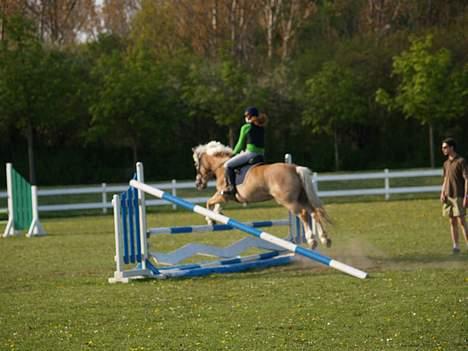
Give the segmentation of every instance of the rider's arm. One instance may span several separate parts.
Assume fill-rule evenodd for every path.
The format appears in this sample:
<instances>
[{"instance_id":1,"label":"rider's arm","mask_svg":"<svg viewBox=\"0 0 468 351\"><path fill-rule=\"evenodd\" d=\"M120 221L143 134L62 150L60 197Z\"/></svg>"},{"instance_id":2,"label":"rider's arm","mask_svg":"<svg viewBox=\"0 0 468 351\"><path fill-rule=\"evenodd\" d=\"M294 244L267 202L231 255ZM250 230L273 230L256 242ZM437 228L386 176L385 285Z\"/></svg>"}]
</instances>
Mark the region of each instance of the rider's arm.
<instances>
[{"instance_id":1,"label":"rider's arm","mask_svg":"<svg viewBox=\"0 0 468 351\"><path fill-rule=\"evenodd\" d=\"M248 123L242 126L240 131L240 135L238 140L233 151L234 156L235 155L241 152L244 148L246 140L246 137L249 131L250 131L251 125L252 124Z\"/></svg>"}]
</instances>

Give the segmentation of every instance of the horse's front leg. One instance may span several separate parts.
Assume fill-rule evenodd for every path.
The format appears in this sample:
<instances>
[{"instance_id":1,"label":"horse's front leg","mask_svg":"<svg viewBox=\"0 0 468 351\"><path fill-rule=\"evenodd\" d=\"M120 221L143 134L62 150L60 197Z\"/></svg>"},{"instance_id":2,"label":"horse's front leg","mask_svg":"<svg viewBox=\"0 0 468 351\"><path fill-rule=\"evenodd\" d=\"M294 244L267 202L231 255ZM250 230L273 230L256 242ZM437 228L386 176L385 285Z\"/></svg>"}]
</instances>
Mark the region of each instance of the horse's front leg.
<instances>
[{"instance_id":1,"label":"horse's front leg","mask_svg":"<svg viewBox=\"0 0 468 351\"><path fill-rule=\"evenodd\" d=\"M224 196L217 192L217 193L212 196L207 202L206 204L206 208L218 214L221 212L222 208L221 202L222 203L226 202L226 200ZM215 224L215 221L208 217L204 217L209 225L211 225Z\"/></svg>"}]
</instances>

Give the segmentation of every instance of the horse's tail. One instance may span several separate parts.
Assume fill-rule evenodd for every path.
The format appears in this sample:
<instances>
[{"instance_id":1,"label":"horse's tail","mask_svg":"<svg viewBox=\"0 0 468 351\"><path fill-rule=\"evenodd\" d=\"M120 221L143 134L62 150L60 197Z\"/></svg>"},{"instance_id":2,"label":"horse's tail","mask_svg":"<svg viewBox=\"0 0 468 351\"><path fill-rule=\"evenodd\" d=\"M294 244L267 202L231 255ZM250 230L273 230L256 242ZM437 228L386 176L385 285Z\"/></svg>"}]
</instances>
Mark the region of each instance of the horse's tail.
<instances>
[{"instance_id":1,"label":"horse's tail","mask_svg":"<svg viewBox=\"0 0 468 351\"><path fill-rule=\"evenodd\" d=\"M312 173L310 169L305 167L297 166L296 171L300 177L303 187L309 203L312 207L315 214L318 218L319 221L324 222L331 223L331 220L326 211L323 205L316 192L314 186L312 182Z\"/></svg>"}]
</instances>

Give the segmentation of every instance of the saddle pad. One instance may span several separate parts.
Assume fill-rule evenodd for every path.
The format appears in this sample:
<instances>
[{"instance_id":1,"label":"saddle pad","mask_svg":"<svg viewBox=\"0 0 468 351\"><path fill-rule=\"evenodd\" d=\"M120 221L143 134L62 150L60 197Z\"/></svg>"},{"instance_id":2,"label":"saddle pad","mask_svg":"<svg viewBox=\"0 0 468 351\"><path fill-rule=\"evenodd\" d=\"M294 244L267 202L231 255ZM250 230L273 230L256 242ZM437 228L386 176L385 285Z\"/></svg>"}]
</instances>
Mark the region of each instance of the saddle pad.
<instances>
[{"instance_id":1,"label":"saddle pad","mask_svg":"<svg viewBox=\"0 0 468 351\"><path fill-rule=\"evenodd\" d=\"M246 164L235 170L236 176L236 186L242 184L244 180L246 175L250 169L265 163L262 162L260 163L250 164Z\"/></svg>"}]
</instances>

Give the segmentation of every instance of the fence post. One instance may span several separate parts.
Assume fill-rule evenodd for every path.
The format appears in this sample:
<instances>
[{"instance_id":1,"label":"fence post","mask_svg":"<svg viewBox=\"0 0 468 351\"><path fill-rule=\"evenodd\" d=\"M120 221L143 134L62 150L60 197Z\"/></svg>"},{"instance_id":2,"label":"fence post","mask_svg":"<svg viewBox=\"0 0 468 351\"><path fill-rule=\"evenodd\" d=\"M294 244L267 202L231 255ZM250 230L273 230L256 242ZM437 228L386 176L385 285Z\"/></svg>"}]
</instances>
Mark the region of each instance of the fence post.
<instances>
[{"instance_id":1,"label":"fence post","mask_svg":"<svg viewBox=\"0 0 468 351\"><path fill-rule=\"evenodd\" d=\"M384 169L385 177L384 183L385 191L385 200L388 200L390 197L390 191L389 193L390 187L389 170L390 169L386 169L388 168Z\"/></svg>"},{"instance_id":2,"label":"fence post","mask_svg":"<svg viewBox=\"0 0 468 351\"><path fill-rule=\"evenodd\" d=\"M172 194L173 196L177 196L176 185L176 180L174 179L172 179ZM177 208L177 207L174 203L172 206L173 210L176 210Z\"/></svg>"},{"instance_id":3,"label":"fence post","mask_svg":"<svg viewBox=\"0 0 468 351\"><path fill-rule=\"evenodd\" d=\"M107 185L104 181L101 185L102 187L102 206L103 204L102 210L103 214L107 214Z\"/></svg>"}]
</instances>

